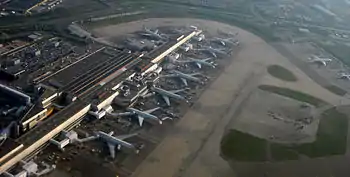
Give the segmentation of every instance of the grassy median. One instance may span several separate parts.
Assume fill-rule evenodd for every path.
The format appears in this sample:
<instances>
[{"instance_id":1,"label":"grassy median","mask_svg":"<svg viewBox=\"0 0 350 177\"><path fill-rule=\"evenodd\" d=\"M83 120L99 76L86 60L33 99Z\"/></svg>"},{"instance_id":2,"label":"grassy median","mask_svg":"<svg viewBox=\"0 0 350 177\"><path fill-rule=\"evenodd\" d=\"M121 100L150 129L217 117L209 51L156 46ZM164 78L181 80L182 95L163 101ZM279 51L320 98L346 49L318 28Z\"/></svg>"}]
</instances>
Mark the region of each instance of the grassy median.
<instances>
[{"instance_id":1,"label":"grassy median","mask_svg":"<svg viewBox=\"0 0 350 177\"><path fill-rule=\"evenodd\" d=\"M274 77L275 77L282 80L290 82L294 82L297 81L297 78L292 72L285 68L279 65L271 65L267 67L267 69L268 73Z\"/></svg>"},{"instance_id":2,"label":"grassy median","mask_svg":"<svg viewBox=\"0 0 350 177\"><path fill-rule=\"evenodd\" d=\"M261 85L260 84L259 89L273 93L277 94L294 99L300 101L308 103L313 105L317 107L319 107L326 104L326 102L321 99L314 97L305 93L293 90L286 88L279 87L268 85Z\"/></svg>"}]
</instances>

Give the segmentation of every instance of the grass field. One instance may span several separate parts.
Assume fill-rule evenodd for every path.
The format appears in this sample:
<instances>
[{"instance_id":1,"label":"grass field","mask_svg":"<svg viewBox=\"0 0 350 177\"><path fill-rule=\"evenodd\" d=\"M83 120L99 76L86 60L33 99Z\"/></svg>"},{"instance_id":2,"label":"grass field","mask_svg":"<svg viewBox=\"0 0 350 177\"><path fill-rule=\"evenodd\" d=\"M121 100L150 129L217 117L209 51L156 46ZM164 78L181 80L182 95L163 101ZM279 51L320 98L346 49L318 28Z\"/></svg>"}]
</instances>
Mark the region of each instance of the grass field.
<instances>
[{"instance_id":1,"label":"grass field","mask_svg":"<svg viewBox=\"0 0 350 177\"><path fill-rule=\"evenodd\" d=\"M304 93L286 88L279 87L268 85L261 85L260 84L259 89L277 94L291 98L297 100L311 104L317 107L319 107L326 104L326 102L320 99Z\"/></svg>"},{"instance_id":2,"label":"grass field","mask_svg":"<svg viewBox=\"0 0 350 177\"><path fill-rule=\"evenodd\" d=\"M318 129L316 141L299 145L288 145L273 143L236 130L230 130L230 132L223 137L221 145L221 151L224 158L239 161L249 161L258 162L267 160L267 143L270 143L271 158L276 161L291 160L297 160L301 154L311 158L328 156L333 155L340 155L346 152L348 126L348 120L346 115L337 111L335 107L326 111L322 114L320 123Z\"/></svg>"},{"instance_id":3,"label":"grass field","mask_svg":"<svg viewBox=\"0 0 350 177\"><path fill-rule=\"evenodd\" d=\"M279 79L286 81L293 82L297 81L297 78L292 72L285 68L279 65L272 65L268 66L267 70L269 74Z\"/></svg>"},{"instance_id":4,"label":"grass field","mask_svg":"<svg viewBox=\"0 0 350 177\"><path fill-rule=\"evenodd\" d=\"M343 96L347 94L347 91L344 90L334 85L329 85L331 86L326 86L325 88L335 94L341 96Z\"/></svg>"},{"instance_id":5,"label":"grass field","mask_svg":"<svg viewBox=\"0 0 350 177\"><path fill-rule=\"evenodd\" d=\"M297 160L299 157L298 152L295 151L291 149L285 147L281 145L275 143L271 143L270 147L271 155L273 159L273 160L278 161L293 160Z\"/></svg>"},{"instance_id":6,"label":"grass field","mask_svg":"<svg viewBox=\"0 0 350 177\"><path fill-rule=\"evenodd\" d=\"M221 151L224 157L228 159L234 159L238 161L265 161L266 159L266 148L267 144L266 140L254 137L254 136L234 130L232 130L226 135L225 135L222 141L221 146Z\"/></svg>"},{"instance_id":7,"label":"grass field","mask_svg":"<svg viewBox=\"0 0 350 177\"><path fill-rule=\"evenodd\" d=\"M337 111L334 107L324 112L322 115L317 134L317 138L315 142L301 145L292 148L302 154L306 155L310 157L320 157L324 156L344 154L346 149L347 138L348 126L348 120L346 115Z\"/></svg>"}]
</instances>

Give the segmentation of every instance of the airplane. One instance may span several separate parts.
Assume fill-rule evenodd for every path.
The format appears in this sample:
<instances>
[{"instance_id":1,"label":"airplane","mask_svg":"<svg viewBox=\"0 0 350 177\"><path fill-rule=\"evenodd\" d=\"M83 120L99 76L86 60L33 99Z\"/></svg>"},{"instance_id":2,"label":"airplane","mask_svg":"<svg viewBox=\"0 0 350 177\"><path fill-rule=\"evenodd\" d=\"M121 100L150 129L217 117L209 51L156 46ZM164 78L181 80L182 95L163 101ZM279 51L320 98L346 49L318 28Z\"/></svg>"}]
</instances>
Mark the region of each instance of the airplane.
<instances>
[{"instance_id":1,"label":"airplane","mask_svg":"<svg viewBox=\"0 0 350 177\"><path fill-rule=\"evenodd\" d=\"M309 60L310 62L319 63L325 66L327 66L327 62L331 62L333 60L330 58L321 58L317 56L313 55L314 56L309 57Z\"/></svg>"},{"instance_id":2,"label":"airplane","mask_svg":"<svg viewBox=\"0 0 350 177\"><path fill-rule=\"evenodd\" d=\"M188 26L180 28L176 28L171 31L176 34L181 34L191 31L197 31L198 29L198 27L191 25L192 26Z\"/></svg>"},{"instance_id":3,"label":"airplane","mask_svg":"<svg viewBox=\"0 0 350 177\"><path fill-rule=\"evenodd\" d=\"M198 35L193 37L193 39L197 41L198 42L200 42L204 40L205 39L205 35L204 34L200 34Z\"/></svg>"},{"instance_id":4,"label":"airplane","mask_svg":"<svg viewBox=\"0 0 350 177\"><path fill-rule=\"evenodd\" d=\"M214 68L217 66L212 62L209 61L214 59L212 58L198 59L190 58L192 57L187 57L187 59L183 60L175 61L178 63L194 63L200 70L204 64L204 66L206 66Z\"/></svg>"},{"instance_id":5,"label":"airplane","mask_svg":"<svg viewBox=\"0 0 350 177\"><path fill-rule=\"evenodd\" d=\"M11 131L11 129L15 124L16 126L16 122L14 121L12 121L8 126L0 131L0 146L3 144L10 135Z\"/></svg>"},{"instance_id":6,"label":"airplane","mask_svg":"<svg viewBox=\"0 0 350 177\"><path fill-rule=\"evenodd\" d=\"M193 45L189 43L186 43L178 47L180 48L180 49L186 52L187 52L192 49L193 49Z\"/></svg>"},{"instance_id":7,"label":"airplane","mask_svg":"<svg viewBox=\"0 0 350 177\"><path fill-rule=\"evenodd\" d=\"M185 86L188 86L188 82L187 82L188 80L191 81L202 84L204 84L204 82L199 78L193 76L198 75L202 75L199 73L186 74L177 70L174 70L170 72L172 73L167 75L163 75L160 77L167 78L171 78L175 77L179 78L183 82Z\"/></svg>"},{"instance_id":8,"label":"airplane","mask_svg":"<svg viewBox=\"0 0 350 177\"><path fill-rule=\"evenodd\" d=\"M144 28L144 32L140 33L141 37L142 36L148 37L155 40L164 40L168 38L166 35L162 34L160 34L158 29L153 31L152 30L145 27Z\"/></svg>"},{"instance_id":9,"label":"airplane","mask_svg":"<svg viewBox=\"0 0 350 177\"><path fill-rule=\"evenodd\" d=\"M144 119L148 119L155 120L159 122L159 124L163 124L162 119L161 119L156 116L151 114L151 113L156 111L160 109L159 107L156 108L144 111L139 110L134 108L126 108L127 112L121 113L113 113L110 115L114 116L118 116L116 117L123 116L137 116L137 117L139 121L139 125L142 126L143 124Z\"/></svg>"},{"instance_id":10,"label":"airplane","mask_svg":"<svg viewBox=\"0 0 350 177\"><path fill-rule=\"evenodd\" d=\"M122 135L116 136L117 137L112 136L114 132L113 131L107 134L107 133L100 131L99 130L96 134L96 137L101 139L107 143L110 153L110 155L114 160L115 156L115 148L117 147L118 151L119 150L123 147L127 148L128 149L134 150L136 154L138 154L140 150L134 145L128 142L124 141L124 140L132 137L137 135L139 133L135 133L126 135Z\"/></svg>"},{"instance_id":11,"label":"airplane","mask_svg":"<svg viewBox=\"0 0 350 177\"><path fill-rule=\"evenodd\" d=\"M142 40L142 41L131 38L126 38L124 42L124 46L128 49L132 51L138 51L147 50L145 51L151 50L157 47L157 44L156 44L151 41L146 40Z\"/></svg>"},{"instance_id":12,"label":"airplane","mask_svg":"<svg viewBox=\"0 0 350 177\"><path fill-rule=\"evenodd\" d=\"M212 39L210 39L210 41L218 43L222 45L222 46L233 45L239 45L239 41L237 39L233 38L222 38L216 37Z\"/></svg>"},{"instance_id":13,"label":"airplane","mask_svg":"<svg viewBox=\"0 0 350 177\"><path fill-rule=\"evenodd\" d=\"M175 100L185 101L186 103L190 103L189 102L185 97L178 94L177 93L185 91L187 89L182 89L178 90L168 91L158 87L153 86L149 89L154 93L147 94L141 97L145 98L150 96L154 96L152 95L157 94L161 96L167 105L168 106L170 106L171 105L170 100L170 98L177 99Z\"/></svg>"},{"instance_id":14,"label":"airplane","mask_svg":"<svg viewBox=\"0 0 350 177\"><path fill-rule=\"evenodd\" d=\"M214 57L214 58L218 58L218 55L227 55L227 54L224 50L211 47L212 46L204 46L203 48L199 49L193 49L196 51L205 52Z\"/></svg>"},{"instance_id":15,"label":"airplane","mask_svg":"<svg viewBox=\"0 0 350 177\"><path fill-rule=\"evenodd\" d=\"M177 53L171 53L167 55L166 58L167 59L171 61L172 62L173 62L180 58L181 55Z\"/></svg>"},{"instance_id":16,"label":"airplane","mask_svg":"<svg viewBox=\"0 0 350 177\"><path fill-rule=\"evenodd\" d=\"M350 74L344 73L340 73L340 77L338 78L343 79L345 79L350 80Z\"/></svg>"}]
</instances>

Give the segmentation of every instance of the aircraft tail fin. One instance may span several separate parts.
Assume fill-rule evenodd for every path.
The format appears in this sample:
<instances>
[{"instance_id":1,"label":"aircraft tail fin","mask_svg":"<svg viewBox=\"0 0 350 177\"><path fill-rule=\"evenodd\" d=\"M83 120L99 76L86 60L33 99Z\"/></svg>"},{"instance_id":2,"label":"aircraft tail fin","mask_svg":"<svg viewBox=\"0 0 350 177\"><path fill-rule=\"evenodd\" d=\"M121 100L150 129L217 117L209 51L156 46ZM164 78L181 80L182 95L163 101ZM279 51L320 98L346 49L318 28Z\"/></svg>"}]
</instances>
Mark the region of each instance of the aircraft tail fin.
<instances>
[{"instance_id":1,"label":"aircraft tail fin","mask_svg":"<svg viewBox=\"0 0 350 177\"><path fill-rule=\"evenodd\" d=\"M138 116L138 119L140 127L142 127L144 120L144 118L140 116Z\"/></svg>"}]
</instances>

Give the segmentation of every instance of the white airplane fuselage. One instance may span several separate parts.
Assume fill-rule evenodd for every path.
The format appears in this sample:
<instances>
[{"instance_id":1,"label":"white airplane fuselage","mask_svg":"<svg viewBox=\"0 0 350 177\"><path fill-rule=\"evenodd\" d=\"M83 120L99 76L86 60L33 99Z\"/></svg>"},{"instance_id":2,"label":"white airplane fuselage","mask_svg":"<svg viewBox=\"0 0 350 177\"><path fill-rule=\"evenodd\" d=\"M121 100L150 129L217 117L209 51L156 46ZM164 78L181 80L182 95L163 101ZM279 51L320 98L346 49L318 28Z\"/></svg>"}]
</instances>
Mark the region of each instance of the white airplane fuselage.
<instances>
[{"instance_id":1,"label":"white airplane fuselage","mask_svg":"<svg viewBox=\"0 0 350 177\"><path fill-rule=\"evenodd\" d=\"M127 111L129 111L137 115L147 119L152 119L158 121L159 121L159 118L156 116L146 112L144 112L134 108L127 108Z\"/></svg>"},{"instance_id":2,"label":"white airplane fuselage","mask_svg":"<svg viewBox=\"0 0 350 177\"><path fill-rule=\"evenodd\" d=\"M201 83L202 82L201 79L200 79L189 74L181 73L183 72L177 71L176 70L172 72L178 76L178 77L188 80Z\"/></svg>"},{"instance_id":3,"label":"white airplane fuselage","mask_svg":"<svg viewBox=\"0 0 350 177\"><path fill-rule=\"evenodd\" d=\"M183 96L173 93L157 87L153 87L153 91L161 95L168 96L168 97L180 100L186 100Z\"/></svg>"}]
</instances>

